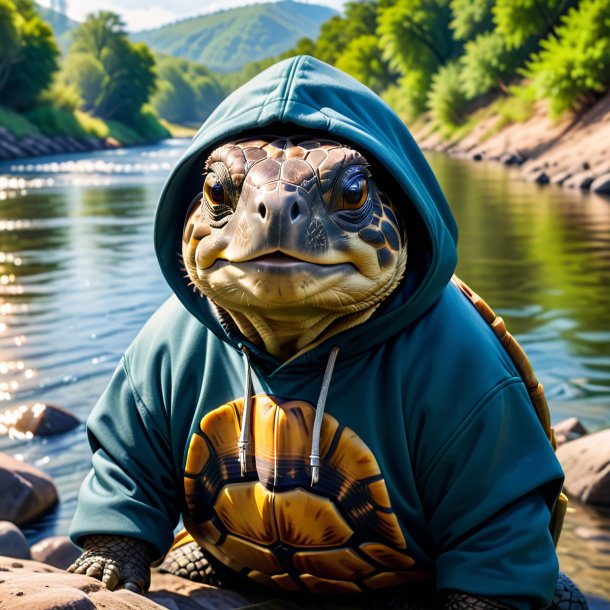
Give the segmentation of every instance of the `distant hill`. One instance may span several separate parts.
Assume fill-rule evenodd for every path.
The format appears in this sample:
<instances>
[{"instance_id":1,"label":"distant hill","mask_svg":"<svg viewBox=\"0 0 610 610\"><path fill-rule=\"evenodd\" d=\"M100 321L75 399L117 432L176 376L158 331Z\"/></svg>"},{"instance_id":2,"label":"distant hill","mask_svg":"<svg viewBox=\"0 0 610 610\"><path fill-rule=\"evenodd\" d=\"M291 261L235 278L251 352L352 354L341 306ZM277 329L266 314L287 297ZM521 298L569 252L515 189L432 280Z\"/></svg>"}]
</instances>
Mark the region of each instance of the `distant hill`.
<instances>
[{"instance_id":1,"label":"distant hill","mask_svg":"<svg viewBox=\"0 0 610 610\"><path fill-rule=\"evenodd\" d=\"M51 25L57 41L62 51L65 52L70 44L70 33L81 24L78 22L71 19L62 13L36 3L36 9L42 18Z\"/></svg>"},{"instance_id":2,"label":"distant hill","mask_svg":"<svg viewBox=\"0 0 610 610\"><path fill-rule=\"evenodd\" d=\"M246 63L277 55L293 47L297 40L304 37L316 39L322 23L337 13L328 7L287 0L276 2L262 3L221 11L216 13L194 17L158 28L129 34L132 40L145 42L154 51L201 63L218 72L239 71Z\"/></svg>"}]
</instances>

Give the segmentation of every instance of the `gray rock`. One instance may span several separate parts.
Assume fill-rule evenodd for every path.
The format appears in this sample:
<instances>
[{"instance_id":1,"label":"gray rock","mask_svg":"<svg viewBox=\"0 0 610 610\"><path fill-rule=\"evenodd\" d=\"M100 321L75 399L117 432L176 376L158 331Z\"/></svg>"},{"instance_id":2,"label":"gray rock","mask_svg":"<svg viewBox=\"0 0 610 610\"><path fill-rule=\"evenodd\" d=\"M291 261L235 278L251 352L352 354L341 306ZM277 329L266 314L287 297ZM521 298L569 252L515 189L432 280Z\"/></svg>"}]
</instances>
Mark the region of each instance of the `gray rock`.
<instances>
[{"instance_id":1,"label":"gray rock","mask_svg":"<svg viewBox=\"0 0 610 610\"><path fill-rule=\"evenodd\" d=\"M31 555L29 546L25 537L19 528L14 524L8 521L0 521L0 555L20 559L30 559Z\"/></svg>"},{"instance_id":2,"label":"gray rock","mask_svg":"<svg viewBox=\"0 0 610 610\"><path fill-rule=\"evenodd\" d=\"M35 520L56 504L58 500L57 490L51 478L37 468L22 462L4 453L0 453L0 520L10 521L18 525L22 525Z\"/></svg>"},{"instance_id":3,"label":"gray rock","mask_svg":"<svg viewBox=\"0 0 610 610\"><path fill-rule=\"evenodd\" d=\"M610 507L610 428L602 431L587 435L562 445L557 450L557 456L564 470L566 477L565 487L569 497L574 497L587 504L598 506Z\"/></svg>"},{"instance_id":4,"label":"gray rock","mask_svg":"<svg viewBox=\"0 0 610 610\"><path fill-rule=\"evenodd\" d=\"M514 166L519 166L523 164L526 160L526 159L521 153L517 152L513 152L511 153L506 153L499 157L499 161L505 165Z\"/></svg>"},{"instance_id":5,"label":"gray rock","mask_svg":"<svg viewBox=\"0 0 610 610\"><path fill-rule=\"evenodd\" d=\"M35 436L47 436L62 433L75 428L80 424L80 420L68 410L57 405L42 403L34 403L29 405L23 405L13 408L0 411L0 433L3 426L7 429L11 428L23 433L29 432Z\"/></svg>"},{"instance_id":6,"label":"gray rock","mask_svg":"<svg viewBox=\"0 0 610 610\"><path fill-rule=\"evenodd\" d=\"M587 431L578 418L572 417L561 421L553 426L554 432L558 445L562 445L566 442L572 441L587 434Z\"/></svg>"},{"instance_id":7,"label":"gray rock","mask_svg":"<svg viewBox=\"0 0 610 610\"><path fill-rule=\"evenodd\" d=\"M543 185L544 184L548 184L550 180L546 172L542 171L537 171L539 172L534 172L528 175L528 179L533 182Z\"/></svg>"},{"instance_id":8,"label":"gray rock","mask_svg":"<svg viewBox=\"0 0 610 610\"><path fill-rule=\"evenodd\" d=\"M124 590L109 592L102 583L87 576L72 574L38 562L25 560L18 561L0 556L0 607L12 610L91 610L101 608L116 610L162 610L161 606L143 596Z\"/></svg>"},{"instance_id":9,"label":"gray rock","mask_svg":"<svg viewBox=\"0 0 610 610\"><path fill-rule=\"evenodd\" d=\"M593 181L590 185L590 190L597 193L604 194L610 194L610 173L607 173L600 176Z\"/></svg>"},{"instance_id":10,"label":"gray rock","mask_svg":"<svg viewBox=\"0 0 610 610\"><path fill-rule=\"evenodd\" d=\"M574 174L563 183L564 188L577 189L588 189L593 181L594 178L590 171L585 171L583 172L578 172Z\"/></svg>"},{"instance_id":11,"label":"gray rock","mask_svg":"<svg viewBox=\"0 0 610 610\"><path fill-rule=\"evenodd\" d=\"M30 550L32 559L62 569L66 569L80 556L81 552L77 547L73 545L68 536L52 536L44 539L32 545Z\"/></svg>"}]
</instances>

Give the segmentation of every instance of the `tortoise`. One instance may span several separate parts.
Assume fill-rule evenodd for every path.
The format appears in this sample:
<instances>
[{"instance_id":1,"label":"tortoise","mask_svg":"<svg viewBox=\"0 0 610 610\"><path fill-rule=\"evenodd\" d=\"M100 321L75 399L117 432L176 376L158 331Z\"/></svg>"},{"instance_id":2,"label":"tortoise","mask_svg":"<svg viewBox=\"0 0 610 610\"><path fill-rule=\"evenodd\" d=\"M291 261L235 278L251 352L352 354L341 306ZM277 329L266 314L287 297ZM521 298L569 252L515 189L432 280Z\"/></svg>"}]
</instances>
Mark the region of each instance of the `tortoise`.
<instances>
[{"instance_id":1,"label":"tortoise","mask_svg":"<svg viewBox=\"0 0 610 610\"><path fill-rule=\"evenodd\" d=\"M428 165L400 119L367 88L314 58L298 57L276 64L228 97L210 117L168 179L156 211L155 244L162 269L175 294L149 321L122 360L110 385L88 422L95 469L83 484L70 535L86 549L72 569L102 579L109 586L148 587L148 563L168 550L179 511L194 540L169 554L179 565L195 554L195 571L202 579L232 575L293 600L332 591L377 608L385 595L404 595L432 579L441 596L415 600L417 607L484 608L530 607L550 598L558 569L548 522L554 505L553 533L557 533L563 504L556 502L564 478L551 446L552 439L541 389L498 319L490 320L500 343L468 301L476 297L451 276L455 269L457 232L449 207ZM557 604L579 609L587 606L562 579ZM532 398L544 425L537 424Z\"/></svg>"}]
</instances>

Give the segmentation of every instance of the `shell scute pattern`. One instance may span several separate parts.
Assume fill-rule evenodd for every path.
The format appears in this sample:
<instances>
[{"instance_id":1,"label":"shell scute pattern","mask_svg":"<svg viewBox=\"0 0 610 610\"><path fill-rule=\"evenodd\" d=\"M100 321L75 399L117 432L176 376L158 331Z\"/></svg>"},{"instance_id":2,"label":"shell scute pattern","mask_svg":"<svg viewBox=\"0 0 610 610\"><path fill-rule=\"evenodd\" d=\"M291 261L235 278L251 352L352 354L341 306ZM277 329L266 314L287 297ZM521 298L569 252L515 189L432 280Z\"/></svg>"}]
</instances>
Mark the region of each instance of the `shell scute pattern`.
<instances>
[{"instance_id":1,"label":"shell scute pattern","mask_svg":"<svg viewBox=\"0 0 610 610\"><path fill-rule=\"evenodd\" d=\"M413 569L414 561L406 552L406 543L391 505L383 478L372 452L352 430L342 425L332 416L325 413L320 441L321 473L319 482L312 488L309 458L315 407L302 401L282 402L273 397L261 395L252 398L252 445L247 474L242 478L239 467L237 443L244 399L238 399L206 414L191 440L185 470L186 513L184 518L187 529L204 550L232 569L260 583L290 591L303 590L320 593L364 591L422 578L423 572Z\"/></svg>"}]
</instances>

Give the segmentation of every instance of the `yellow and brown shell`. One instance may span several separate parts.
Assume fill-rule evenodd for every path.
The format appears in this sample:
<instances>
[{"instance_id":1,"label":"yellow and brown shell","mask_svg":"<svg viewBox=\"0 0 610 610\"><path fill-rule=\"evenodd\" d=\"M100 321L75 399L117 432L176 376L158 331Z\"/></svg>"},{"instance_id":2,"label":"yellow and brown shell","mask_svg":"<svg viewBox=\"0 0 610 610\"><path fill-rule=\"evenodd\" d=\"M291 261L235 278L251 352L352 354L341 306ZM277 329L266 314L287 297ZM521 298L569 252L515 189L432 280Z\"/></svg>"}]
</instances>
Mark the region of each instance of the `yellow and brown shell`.
<instances>
[{"instance_id":1,"label":"yellow and brown shell","mask_svg":"<svg viewBox=\"0 0 610 610\"><path fill-rule=\"evenodd\" d=\"M252 399L252 441L247 474L241 477L237 446L244 399L235 400L208 413L190 440L184 478L187 507L185 522L188 531L205 551L230 568L260 583L289 591L308 590L315 593L351 593L393 586L426 577L407 552L405 539L392 509L384 480L372 452L356 434L328 414L324 415L320 446L321 466L319 483L312 487L309 459L315 409L311 404L301 401L280 402L272 396L260 395Z\"/></svg>"}]
</instances>

